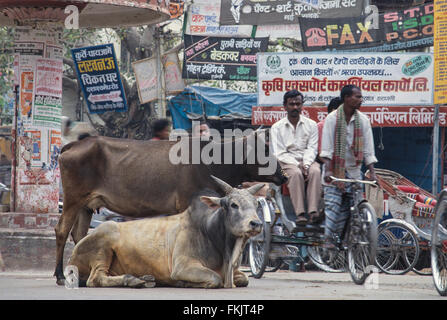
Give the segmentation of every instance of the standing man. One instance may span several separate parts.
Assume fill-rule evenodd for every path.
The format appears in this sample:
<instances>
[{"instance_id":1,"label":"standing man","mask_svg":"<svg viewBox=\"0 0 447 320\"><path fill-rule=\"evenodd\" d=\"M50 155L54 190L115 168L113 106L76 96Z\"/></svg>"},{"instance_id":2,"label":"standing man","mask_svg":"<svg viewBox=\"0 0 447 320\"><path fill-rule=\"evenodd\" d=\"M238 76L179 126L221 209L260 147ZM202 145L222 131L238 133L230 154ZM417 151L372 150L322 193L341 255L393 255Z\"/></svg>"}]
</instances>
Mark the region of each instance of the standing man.
<instances>
[{"instance_id":1,"label":"standing man","mask_svg":"<svg viewBox=\"0 0 447 320\"><path fill-rule=\"evenodd\" d=\"M285 93L283 100L284 107L287 112L287 117L275 123L271 128L271 139L273 151L281 166L288 176L288 187L295 212L297 217L296 222L297 225L304 225L309 221L305 214L305 201L307 198L307 206L311 224L318 216L318 204L321 194L321 185L320 166L315 161L317 155L318 135L318 131L316 122L301 115L303 104L303 95L296 90L292 90ZM305 182L307 182L307 190L305 190Z\"/></svg>"},{"instance_id":2,"label":"standing man","mask_svg":"<svg viewBox=\"0 0 447 320\"><path fill-rule=\"evenodd\" d=\"M330 184L331 180L330 176L341 178L362 179L361 167L364 162L370 172L370 180L377 180L374 169L374 163L378 162L375 156L373 136L370 122L367 116L359 111L362 101L361 89L353 85L348 85L342 88L340 96L342 103L340 107L326 117L323 129L320 157L324 163L324 173L323 177L325 209L325 227L326 247L333 248L335 236L339 236L350 213L349 207L353 205L351 185L340 183Z\"/></svg>"}]
</instances>

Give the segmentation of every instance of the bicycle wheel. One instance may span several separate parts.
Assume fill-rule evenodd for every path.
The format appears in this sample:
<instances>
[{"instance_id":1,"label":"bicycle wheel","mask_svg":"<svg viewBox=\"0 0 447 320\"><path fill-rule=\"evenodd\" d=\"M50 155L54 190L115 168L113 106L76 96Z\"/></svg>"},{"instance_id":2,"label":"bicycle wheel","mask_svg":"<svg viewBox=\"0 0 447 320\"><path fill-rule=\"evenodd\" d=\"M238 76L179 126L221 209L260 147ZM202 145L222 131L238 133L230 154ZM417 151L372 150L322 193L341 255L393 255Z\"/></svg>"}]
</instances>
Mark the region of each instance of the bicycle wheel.
<instances>
[{"instance_id":1,"label":"bicycle wheel","mask_svg":"<svg viewBox=\"0 0 447 320\"><path fill-rule=\"evenodd\" d=\"M328 252L330 256L327 263L322 257L324 255L323 251L324 249L320 247L316 246L308 246L307 250L309 257L316 266L320 269L326 272L337 273L346 272L346 255L345 251L339 250L331 250Z\"/></svg>"},{"instance_id":2,"label":"bicycle wheel","mask_svg":"<svg viewBox=\"0 0 447 320\"><path fill-rule=\"evenodd\" d=\"M269 262L269 256L271 245L271 232L270 223L266 222L264 218L264 213L261 205L260 207L259 205L257 214L263 223L263 229L261 233L250 240L249 247L249 263L251 272L254 278L260 279L264 273ZM267 213L270 214L270 212Z\"/></svg>"},{"instance_id":3,"label":"bicycle wheel","mask_svg":"<svg viewBox=\"0 0 447 320\"><path fill-rule=\"evenodd\" d=\"M282 259L276 259L274 260L269 260L268 264L264 272L275 272L279 270L283 264L283 263Z\"/></svg>"},{"instance_id":4,"label":"bicycle wheel","mask_svg":"<svg viewBox=\"0 0 447 320\"><path fill-rule=\"evenodd\" d=\"M373 207L368 202L362 202L358 207L359 221L351 221L349 233L348 258L348 266L351 276L351 277L356 284L363 284L368 276L373 272L377 246L377 218Z\"/></svg>"},{"instance_id":5,"label":"bicycle wheel","mask_svg":"<svg viewBox=\"0 0 447 320\"><path fill-rule=\"evenodd\" d=\"M431 257L430 248L428 245L427 241L419 241L420 250L420 254L416 264L415 265L412 269L412 271L419 275L426 276L430 276L432 275L431 264Z\"/></svg>"},{"instance_id":6,"label":"bicycle wheel","mask_svg":"<svg viewBox=\"0 0 447 320\"><path fill-rule=\"evenodd\" d=\"M415 233L403 223L396 222L386 223L379 225L377 243L377 252L375 261L379 269L388 274L399 275L404 274L411 270L414 267L418 260L420 251L419 242Z\"/></svg>"},{"instance_id":7,"label":"bicycle wheel","mask_svg":"<svg viewBox=\"0 0 447 320\"><path fill-rule=\"evenodd\" d=\"M431 263L433 278L436 289L441 296L447 296L447 193L444 189L439 197L435 212L436 214L433 226L431 242Z\"/></svg>"}]
</instances>

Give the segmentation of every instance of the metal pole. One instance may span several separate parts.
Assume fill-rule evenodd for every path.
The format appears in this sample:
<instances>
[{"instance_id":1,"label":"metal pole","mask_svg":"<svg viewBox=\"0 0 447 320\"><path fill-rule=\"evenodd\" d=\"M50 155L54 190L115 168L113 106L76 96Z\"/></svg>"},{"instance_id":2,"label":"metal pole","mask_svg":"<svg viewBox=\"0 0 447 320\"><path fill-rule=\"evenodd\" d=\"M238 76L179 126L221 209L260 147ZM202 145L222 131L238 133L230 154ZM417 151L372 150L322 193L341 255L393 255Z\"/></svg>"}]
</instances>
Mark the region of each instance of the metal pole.
<instances>
[{"instance_id":1,"label":"metal pole","mask_svg":"<svg viewBox=\"0 0 447 320\"><path fill-rule=\"evenodd\" d=\"M438 175L439 153L439 105L435 105L434 118L433 140L433 164L432 185L432 192L435 197L438 193Z\"/></svg>"},{"instance_id":2,"label":"metal pole","mask_svg":"<svg viewBox=\"0 0 447 320\"><path fill-rule=\"evenodd\" d=\"M166 117L166 99L165 95L164 74L164 67L162 61L162 44L161 40L162 30L158 28L156 28L155 36L157 60L158 84L158 92L159 96L158 103L159 113L159 117L162 118Z\"/></svg>"}]
</instances>

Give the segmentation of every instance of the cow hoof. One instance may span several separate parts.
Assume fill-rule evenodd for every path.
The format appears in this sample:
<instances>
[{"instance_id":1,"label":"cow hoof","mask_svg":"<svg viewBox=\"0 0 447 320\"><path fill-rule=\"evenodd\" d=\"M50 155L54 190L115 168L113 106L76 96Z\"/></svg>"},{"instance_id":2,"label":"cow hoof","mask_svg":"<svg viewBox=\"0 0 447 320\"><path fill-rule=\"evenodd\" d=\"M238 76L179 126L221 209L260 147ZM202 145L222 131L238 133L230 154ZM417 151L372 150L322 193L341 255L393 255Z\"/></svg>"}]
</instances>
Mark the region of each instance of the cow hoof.
<instances>
[{"instance_id":1,"label":"cow hoof","mask_svg":"<svg viewBox=\"0 0 447 320\"><path fill-rule=\"evenodd\" d=\"M143 287L147 288L151 288L155 287L156 283L155 281L155 277L151 275L145 275L141 277L138 279L145 281L145 283Z\"/></svg>"},{"instance_id":2,"label":"cow hoof","mask_svg":"<svg viewBox=\"0 0 447 320\"><path fill-rule=\"evenodd\" d=\"M125 275L124 278L124 286L134 288L143 288L146 283L145 281L131 275Z\"/></svg>"},{"instance_id":3,"label":"cow hoof","mask_svg":"<svg viewBox=\"0 0 447 320\"><path fill-rule=\"evenodd\" d=\"M57 285L61 286L65 286L65 278L58 278L56 281Z\"/></svg>"}]
</instances>

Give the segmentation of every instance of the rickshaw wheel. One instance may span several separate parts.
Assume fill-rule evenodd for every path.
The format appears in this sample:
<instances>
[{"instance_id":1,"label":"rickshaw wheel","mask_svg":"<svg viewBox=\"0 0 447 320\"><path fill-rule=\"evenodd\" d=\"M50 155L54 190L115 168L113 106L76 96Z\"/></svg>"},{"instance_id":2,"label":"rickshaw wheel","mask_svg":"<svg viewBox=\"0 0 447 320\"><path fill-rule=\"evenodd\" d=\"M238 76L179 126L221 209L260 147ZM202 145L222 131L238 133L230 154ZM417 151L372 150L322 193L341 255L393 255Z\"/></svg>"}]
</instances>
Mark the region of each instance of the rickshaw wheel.
<instances>
[{"instance_id":1,"label":"rickshaw wheel","mask_svg":"<svg viewBox=\"0 0 447 320\"><path fill-rule=\"evenodd\" d=\"M326 272L337 273L341 273L346 271L346 255L345 251L339 250L332 252L335 256L331 258L329 263L326 263L322 257L324 248L317 246L308 246L307 249L308 254L313 263L320 269Z\"/></svg>"},{"instance_id":2,"label":"rickshaw wheel","mask_svg":"<svg viewBox=\"0 0 447 320\"><path fill-rule=\"evenodd\" d=\"M377 246L377 218L373 207L368 202L364 202L358 205L359 214L361 219L361 226L357 232L351 229L349 233L348 254L348 266L351 276L351 277L356 284L363 284L368 276L376 269L374 265Z\"/></svg>"},{"instance_id":3,"label":"rickshaw wheel","mask_svg":"<svg viewBox=\"0 0 447 320\"><path fill-rule=\"evenodd\" d=\"M263 226L263 230L261 234L251 240L249 246L249 259L250 269L253 277L258 279L261 278L265 271L267 265L269 261L269 256L271 241L271 237L270 224L264 221Z\"/></svg>"},{"instance_id":4,"label":"rickshaw wheel","mask_svg":"<svg viewBox=\"0 0 447 320\"><path fill-rule=\"evenodd\" d=\"M412 270L418 261L420 254L420 248L417 236L414 232L402 223L394 222L386 223L386 221L378 227L377 252L375 262L379 269L387 274L398 275L404 274Z\"/></svg>"},{"instance_id":5,"label":"rickshaw wheel","mask_svg":"<svg viewBox=\"0 0 447 320\"><path fill-rule=\"evenodd\" d=\"M434 283L438 293L442 296L447 296L447 211L447 191L443 190L438 200L435 211L436 214L433 226L431 242L431 264Z\"/></svg>"},{"instance_id":6,"label":"rickshaw wheel","mask_svg":"<svg viewBox=\"0 0 447 320\"><path fill-rule=\"evenodd\" d=\"M259 206L257 212L259 217L263 224L263 229L261 233L250 240L249 245L249 263L251 272L254 278L260 279L264 273L269 262L269 256L271 245L271 228L270 223L266 222L264 218L264 213L261 206ZM267 213L270 214L270 212Z\"/></svg>"}]
</instances>

